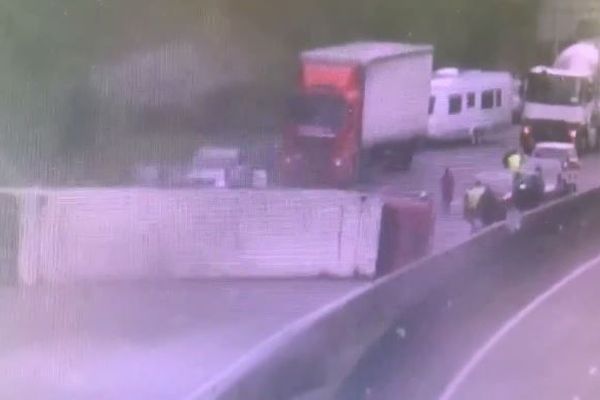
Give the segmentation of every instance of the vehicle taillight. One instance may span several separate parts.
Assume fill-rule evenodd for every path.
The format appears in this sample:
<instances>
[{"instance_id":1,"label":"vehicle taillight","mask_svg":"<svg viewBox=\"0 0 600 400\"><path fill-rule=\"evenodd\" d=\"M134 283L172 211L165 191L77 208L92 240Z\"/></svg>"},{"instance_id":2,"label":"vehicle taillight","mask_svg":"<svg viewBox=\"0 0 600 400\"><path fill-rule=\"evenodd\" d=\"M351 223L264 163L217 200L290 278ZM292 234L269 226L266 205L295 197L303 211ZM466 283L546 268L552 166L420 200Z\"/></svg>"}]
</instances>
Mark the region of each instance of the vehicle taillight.
<instances>
[{"instance_id":1,"label":"vehicle taillight","mask_svg":"<svg viewBox=\"0 0 600 400\"><path fill-rule=\"evenodd\" d=\"M571 128L569 131L569 136L571 139L575 139L577 136L577 129Z\"/></svg>"}]
</instances>

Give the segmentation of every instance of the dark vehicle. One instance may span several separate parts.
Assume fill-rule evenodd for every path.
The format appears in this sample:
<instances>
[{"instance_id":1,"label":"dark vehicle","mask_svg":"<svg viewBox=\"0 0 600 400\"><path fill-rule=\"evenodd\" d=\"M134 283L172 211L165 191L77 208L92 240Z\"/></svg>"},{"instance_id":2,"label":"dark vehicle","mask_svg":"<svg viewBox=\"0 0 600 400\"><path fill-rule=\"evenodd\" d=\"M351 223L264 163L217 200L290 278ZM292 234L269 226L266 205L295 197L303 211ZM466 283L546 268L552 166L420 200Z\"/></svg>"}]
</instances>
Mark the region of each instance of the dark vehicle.
<instances>
[{"instance_id":1,"label":"dark vehicle","mask_svg":"<svg viewBox=\"0 0 600 400\"><path fill-rule=\"evenodd\" d=\"M483 226L488 226L494 223L505 220L507 216L507 209L505 203L501 197L496 194L493 190L488 187L483 194L479 205L478 212Z\"/></svg>"},{"instance_id":2,"label":"dark vehicle","mask_svg":"<svg viewBox=\"0 0 600 400\"><path fill-rule=\"evenodd\" d=\"M518 210L523 211L529 210L538 207L544 200L544 194L545 194L543 177L538 173L531 174L527 173L525 174L520 174L515 177L513 185L512 200L513 204Z\"/></svg>"}]
</instances>

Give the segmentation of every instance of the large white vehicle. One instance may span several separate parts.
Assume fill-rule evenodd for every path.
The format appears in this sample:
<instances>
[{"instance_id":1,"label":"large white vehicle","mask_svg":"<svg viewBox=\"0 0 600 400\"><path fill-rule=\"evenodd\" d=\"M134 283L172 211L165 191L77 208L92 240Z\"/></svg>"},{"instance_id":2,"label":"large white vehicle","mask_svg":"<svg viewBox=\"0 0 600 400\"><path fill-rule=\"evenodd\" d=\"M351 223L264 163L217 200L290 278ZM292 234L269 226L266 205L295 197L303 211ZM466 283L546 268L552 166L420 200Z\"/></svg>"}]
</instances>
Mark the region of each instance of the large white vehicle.
<instances>
[{"instance_id":1,"label":"large white vehicle","mask_svg":"<svg viewBox=\"0 0 600 400\"><path fill-rule=\"evenodd\" d=\"M538 142L565 142L574 144L579 153L599 148L598 127L599 97L598 74L600 57L598 48L600 38L576 43L568 47L558 55L552 67L538 66L531 69L526 80L524 109L522 119L521 144L524 151L529 154Z\"/></svg>"},{"instance_id":2,"label":"large white vehicle","mask_svg":"<svg viewBox=\"0 0 600 400\"><path fill-rule=\"evenodd\" d=\"M386 163L408 170L418 143L424 136L427 129L427 110L430 91L433 51L432 46L381 42L359 42L304 51L300 55L301 71L298 94L291 103L290 120L284 133L281 171L284 182L291 184L323 184L335 186L346 186L355 183L361 169L378 160L386 160Z\"/></svg>"},{"instance_id":3,"label":"large white vehicle","mask_svg":"<svg viewBox=\"0 0 600 400\"><path fill-rule=\"evenodd\" d=\"M497 128L510 125L512 121L514 83L511 74L506 72L471 70L460 70L453 68L444 68L436 71L432 80L429 113L428 136L429 140L444 141L470 139L475 143L479 143L485 133L493 132Z\"/></svg>"}]
</instances>

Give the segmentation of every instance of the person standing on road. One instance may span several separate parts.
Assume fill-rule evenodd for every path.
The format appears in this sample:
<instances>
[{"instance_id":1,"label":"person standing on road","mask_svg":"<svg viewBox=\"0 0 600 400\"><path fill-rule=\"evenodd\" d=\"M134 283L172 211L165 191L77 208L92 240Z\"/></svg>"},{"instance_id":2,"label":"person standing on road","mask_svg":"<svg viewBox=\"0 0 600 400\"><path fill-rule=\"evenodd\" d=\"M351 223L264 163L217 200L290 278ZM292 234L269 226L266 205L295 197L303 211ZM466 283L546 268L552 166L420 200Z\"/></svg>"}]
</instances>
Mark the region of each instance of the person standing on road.
<instances>
[{"instance_id":1,"label":"person standing on road","mask_svg":"<svg viewBox=\"0 0 600 400\"><path fill-rule=\"evenodd\" d=\"M453 202L455 184L454 177L450 169L451 168L446 167L443 175L441 179L441 186L442 204L443 210L446 214L450 214L452 200Z\"/></svg>"}]
</instances>

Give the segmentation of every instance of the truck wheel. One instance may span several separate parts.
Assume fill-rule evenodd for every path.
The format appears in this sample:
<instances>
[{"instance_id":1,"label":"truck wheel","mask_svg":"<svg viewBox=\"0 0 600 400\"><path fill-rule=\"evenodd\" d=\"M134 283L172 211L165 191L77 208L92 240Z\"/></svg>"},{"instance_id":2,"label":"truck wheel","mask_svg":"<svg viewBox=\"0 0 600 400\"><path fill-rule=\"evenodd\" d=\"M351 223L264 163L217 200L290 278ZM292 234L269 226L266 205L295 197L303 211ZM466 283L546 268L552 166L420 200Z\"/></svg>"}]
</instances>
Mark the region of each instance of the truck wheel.
<instances>
[{"instance_id":1,"label":"truck wheel","mask_svg":"<svg viewBox=\"0 0 600 400\"><path fill-rule=\"evenodd\" d=\"M408 171L410 168L416 151L418 146L418 139L415 138L405 145L405 147L401 148L399 152L400 154L400 164L399 166L402 171Z\"/></svg>"},{"instance_id":2,"label":"truck wheel","mask_svg":"<svg viewBox=\"0 0 600 400\"><path fill-rule=\"evenodd\" d=\"M395 145L394 147L388 150L389 153L380 157L383 169L387 171L405 171L409 169L417 146L417 141L415 140L410 142L399 145Z\"/></svg>"}]
</instances>

